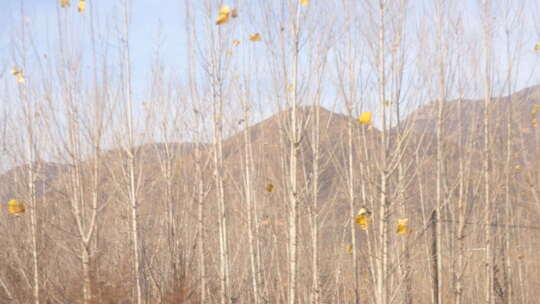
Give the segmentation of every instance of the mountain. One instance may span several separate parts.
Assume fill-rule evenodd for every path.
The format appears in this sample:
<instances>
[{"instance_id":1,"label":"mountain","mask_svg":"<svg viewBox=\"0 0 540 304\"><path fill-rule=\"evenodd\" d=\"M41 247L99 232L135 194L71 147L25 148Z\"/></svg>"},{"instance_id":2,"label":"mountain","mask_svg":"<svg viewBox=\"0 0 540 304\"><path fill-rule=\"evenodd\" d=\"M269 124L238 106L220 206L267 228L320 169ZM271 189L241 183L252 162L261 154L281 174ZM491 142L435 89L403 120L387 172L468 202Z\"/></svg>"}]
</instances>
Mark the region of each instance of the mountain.
<instances>
[{"instance_id":1,"label":"mountain","mask_svg":"<svg viewBox=\"0 0 540 304\"><path fill-rule=\"evenodd\" d=\"M355 118L312 106L297 108L300 129L299 162L297 173L299 208L299 229L302 256L309 256L311 231L309 224L316 209L320 228L321 266L325 273L332 273L336 258L346 264L347 258L340 254L342 245L351 242L350 229L351 218L349 184L350 168L354 174L353 213L362 206L371 209L376 217L380 199L380 163L383 149L389 149L390 176L387 198L392 209L391 220L406 216L416 231L414 242L423 240L427 228L423 226L434 205L434 176L436 161L435 130L437 115L435 103L430 103L412 112L404 121L400 130L393 128L387 134L387 144L383 143L380 130L360 126ZM81 193L74 196L73 165L40 162L33 165L37 177L35 184L39 198L38 211L41 237L55 242L40 241L39 245L45 273L52 287L64 286L63 281L80 282L78 227L73 214L73 204L81 203L83 213L91 214L93 201L97 201L99 213L93 270L96 287L114 298L111 303L118 303L129 296L132 273L118 270L131 267L131 211L128 202L128 153L119 148L107 151L79 163ZM197 151L201 157L205 243L205 257L212 267L217 265L219 244L218 237L216 191L214 186L213 145L188 143L150 143L135 148L135 177L141 254L146 276L151 276L154 284L172 292L178 286L168 286L172 276L184 279L196 271L198 208ZM257 228L262 263L268 267L269 287L279 289L276 274L287 271L285 267L289 202L287 189L288 185L290 110L284 110L223 140L224 183L232 264L231 272L239 275L232 283L234 291L243 288L249 263L247 256L247 207L245 187L246 138L250 138L253 166L251 174L252 202L256 203L258 224ZM501 186L505 170L505 114L511 101L514 127L512 131L516 154L512 164L523 168L513 176L513 191L521 194L514 201L515 214L523 225L533 223L537 210L530 207L535 189L520 189L536 178L535 168L539 167L538 150L539 126L534 128L531 123L533 106L540 103L540 85L500 98L494 98L490 109L493 153L492 163L495 207L500 211L504 200ZM454 202L458 192L459 160L464 160L467 170L466 196L471 205L481 199L483 145L483 100L462 100L460 109L458 100L445 102L444 125L444 192L448 202ZM0 176L0 194L3 201L13 197L25 198L27 166L14 168ZM2 210L0 220L13 231L27 235L28 217L14 219ZM319 136L319 175L316 206L313 188L316 135ZM356 234L363 253L367 252L366 246L372 246L366 231ZM64 292L66 299L75 298L80 291L79 283L75 283ZM424 248L419 245L415 252L417 260L428 260ZM1 244L16 244L14 235L0 236ZM482 235L477 228L467 241L474 244ZM483 208L470 209L470 222L480 215ZM14 270L11 274L14 281L23 282L25 277ZM0 259L8 259L14 249L0 253ZM218 281L211 278L209 290L217 289ZM450 222L456 219L451 211L444 220ZM418 275L414 280L425 283L428 278ZM349 142L349 124L352 128L352 148ZM314 130L318 112L320 130ZM269 183L275 186L271 192L264 190ZM392 234L389 239L398 241L400 236ZM366 273L362 278L368 285L369 279ZM269 302L279 302L279 298L272 298ZM403 179L399 188L398 177ZM362 261L370 259L365 254ZM309 259L301 259L307 265Z\"/></svg>"}]
</instances>

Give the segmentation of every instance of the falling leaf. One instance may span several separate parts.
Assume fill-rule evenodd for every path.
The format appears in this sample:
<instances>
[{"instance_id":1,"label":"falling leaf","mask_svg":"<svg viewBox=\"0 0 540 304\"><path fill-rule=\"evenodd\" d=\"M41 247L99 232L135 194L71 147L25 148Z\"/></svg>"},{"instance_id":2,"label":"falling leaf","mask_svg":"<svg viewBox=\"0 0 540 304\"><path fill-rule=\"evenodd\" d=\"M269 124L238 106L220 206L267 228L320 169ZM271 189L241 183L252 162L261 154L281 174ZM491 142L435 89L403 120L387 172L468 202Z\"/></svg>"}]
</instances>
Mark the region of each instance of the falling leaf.
<instances>
[{"instance_id":1,"label":"falling leaf","mask_svg":"<svg viewBox=\"0 0 540 304\"><path fill-rule=\"evenodd\" d=\"M365 125L371 125L372 113L370 112L364 112L359 116L359 120L360 124Z\"/></svg>"},{"instance_id":2,"label":"falling leaf","mask_svg":"<svg viewBox=\"0 0 540 304\"><path fill-rule=\"evenodd\" d=\"M533 118L531 122L533 126L536 126L538 122L536 118L534 120Z\"/></svg>"},{"instance_id":3,"label":"falling leaf","mask_svg":"<svg viewBox=\"0 0 540 304\"><path fill-rule=\"evenodd\" d=\"M70 4L70 0L60 0L60 4L62 8L67 8L69 7L71 3Z\"/></svg>"},{"instance_id":4,"label":"falling leaf","mask_svg":"<svg viewBox=\"0 0 540 304\"><path fill-rule=\"evenodd\" d=\"M230 12L232 18L237 18L238 16L238 9L236 8L232 10L231 13Z\"/></svg>"},{"instance_id":5,"label":"falling leaf","mask_svg":"<svg viewBox=\"0 0 540 304\"><path fill-rule=\"evenodd\" d=\"M223 5L220 9L219 14L216 20L216 24L219 25L221 25L227 23L229 19L230 11L230 7L227 5Z\"/></svg>"},{"instance_id":6,"label":"falling leaf","mask_svg":"<svg viewBox=\"0 0 540 304\"><path fill-rule=\"evenodd\" d=\"M540 52L540 42L536 44L534 48L535 53L536 52Z\"/></svg>"},{"instance_id":7,"label":"falling leaf","mask_svg":"<svg viewBox=\"0 0 540 304\"><path fill-rule=\"evenodd\" d=\"M85 11L86 7L86 2L84 0L80 0L78 4L78 11L79 13L83 13Z\"/></svg>"},{"instance_id":8,"label":"falling leaf","mask_svg":"<svg viewBox=\"0 0 540 304\"><path fill-rule=\"evenodd\" d=\"M352 254L353 251L353 247L351 243L344 243L342 246L348 254Z\"/></svg>"},{"instance_id":9,"label":"falling leaf","mask_svg":"<svg viewBox=\"0 0 540 304\"><path fill-rule=\"evenodd\" d=\"M24 83L25 81L24 75L22 69L20 69L15 67L11 69L11 74L15 76L17 82L20 83Z\"/></svg>"},{"instance_id":10,"label":"falling leaf","mask_svg":"<svg viewBox=\"0 0 540 304\"><path fill-rule=\"evenodd\" d=\"M365 208L361 208L355 218L356 220L356 222L362 230L367 230L369 219L370 221L371 212Z\"/></svg>"},{"instance_id":11,"label":"falling leaf","mask_svg":"<svg viewBox=\"0 0 540 304\"><path fill-rule=\"evenodd\" d=\"M268 192L272 192L274 188L274 185L270 183L271 184L267 184L265 187L265 190Z\"/></svg>"},{"instance_id":12,"label":"falling leaf","mask_svg":"<svg viewBox=\"0 0 540 304\"><path fill-rule=\"evenodd\" d=\"M522 167L520 165L516 165L515 168L516 171L520 171Z\"/></svg>"},{"instance_id":13,"label":"falling leaf","mask_svg":"<svg viewBox=\"0 0 540 304\"><path fill-rule=\"evenodd\" d=\"M249 40L250 40L254 42L260 41L261 39L261 37L259 33L254 33L256 34L252 34L249 36Z\"/></svg>"},{"instance_id":14,"label":"falling leaf","mask_svg":"<svg viewBox=\"0 0 540 304\"><path fill-rule=\"evenodd\" d=\"M309 4L309 0L300 0L301 5L306 6Z\"/></svg>"},{"instance_id":15,"label":"falling leaf","mask_svg":"<svg viewBox=\"0 0 540 304\"><path fill-rule=\"evenodd\" d=\"M393 104L392 103L391 101L386 101L384 102L383 103L384 108L385 107L388 107Z\"/></svg>"},{"instance_id":16,"label":"falling leaf","mask_svg":"<svg viewBox=\"0 0 540 304\"><path fill-rule=\"evenodd\" d=\"M408 219L398 219L397 233L400 234L410 234L412 231L409 229L408 224Z\"/></svg>"},{"instance_id":17,"label":"falling leaf","mask_svg":"<svg viewBox=\"0 0 540 304\"><path fill-rule=\"evenodd\" d=\"M16 216L19 216L26 212L26 208L24 204L24 203L18 200L13 199L8 202L8 212Z\"/></svg>"},{"instance_id":18,"label":"falling leaf","mask_svg":"<svg viewBox=\"0 0 540 304\"><path fill-rule=\"evenodd\" d=\"M294 92L295 86L294 84L289 84L287 87L287 92L291 93Z\"/></svg>"},{"instance_id":19,"label":"falling leaf","mask_svg":"<svg viewBox=\"0 0 540 304\"><path fill-rule=\"evenodd\" d=\"M236 47L240 45L240 41L238 40L233 40L232 44L235 48Z\"/></svg>"},{"instance_id":20,"label":"falling leaf","mask_svg":"<svg viewBox=\"0 0 540 304\"><path fill-rule=\"evenodd\" d=\"M225 53L227 55L231 56L233 54L232 51L233 50L228 49L230 50L226 50Z\"/></svg>"}]
</instances>

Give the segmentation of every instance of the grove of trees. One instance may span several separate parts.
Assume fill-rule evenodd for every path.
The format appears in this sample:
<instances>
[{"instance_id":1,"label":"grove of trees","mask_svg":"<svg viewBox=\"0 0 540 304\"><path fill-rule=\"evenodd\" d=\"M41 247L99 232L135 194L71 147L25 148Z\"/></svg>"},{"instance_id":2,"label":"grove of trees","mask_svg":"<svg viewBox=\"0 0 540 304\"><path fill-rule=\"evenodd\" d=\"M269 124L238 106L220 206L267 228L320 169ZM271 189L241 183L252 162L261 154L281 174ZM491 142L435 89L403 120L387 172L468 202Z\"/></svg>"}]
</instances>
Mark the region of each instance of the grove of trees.
<instances>
[{"instance_id":1,"label":"grove of trees","mask_svg":"<svg viewBox=\"0 0 540 304\"><path fill-rule=\"evenodd\" d=\"M166 38L158 28L151 42L153 53L143 59L134 46L146 38L134 37L134 10L144 11L154 0L13 0L15 9L0 61L0 205L0 303L35 304L64 303L157 303L307 303L404 304L421 303L475 303L498 304L537 303L540 296L540 127L540 72L540 4L533 0L421 0L255 0L175 0L182 26L174 31L183 41L177 58L171 58ZM35 2L49 6L46 28L28 18L40 12Z\"/></svg>"}]
</instances>

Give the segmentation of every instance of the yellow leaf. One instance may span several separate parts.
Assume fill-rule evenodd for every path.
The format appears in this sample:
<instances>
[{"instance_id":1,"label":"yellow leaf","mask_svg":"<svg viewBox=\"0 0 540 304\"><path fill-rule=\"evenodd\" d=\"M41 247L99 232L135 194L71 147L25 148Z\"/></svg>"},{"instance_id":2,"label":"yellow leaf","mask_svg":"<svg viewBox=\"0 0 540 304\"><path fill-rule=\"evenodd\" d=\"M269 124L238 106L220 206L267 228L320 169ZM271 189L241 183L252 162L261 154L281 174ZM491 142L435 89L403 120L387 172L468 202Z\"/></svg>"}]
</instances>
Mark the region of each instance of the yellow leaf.
<instances>
[{"instance_id":1,"label":"yellow leaf","mask_svg":"<svg viewBox=\"0 0 540 304\"><path fill-rule=\"evenodd\" d=\"M220 9L219 13L222 14L229 14L230 12L230 7L227 5L223 5Z\"/></svg>"},{"instance_id":2,"label":"yellow leaf","mask_svg":"<svg viewBox=\"0 0 540 304\"><path fill-rule=\"evenodd\" d=\"M369 217L361 215L357 215L356 218L356 222L362 230L367 230L368 228L368 223L370 219Z\"/></svg>"},{"instance_id":3,"label":"yellow leaf","mask_svg":"<svg viewBox=\"0 0 540 304\"><path fill-rule=\"evenodd\" d=\"M16 77L16 81L19 83L24 83L25 81L25 79L23 75L21 74L17 74Z\"/></svg>"},{"instance_id":4,"label":"yellow leaf","mask_svg":"<svg viewBox=\"0 0 540 304\"><path fill-rule=\"evenodd\" d=\"M536 118L534 120L533 118L531 122L533 126L535 126L539 123L538 122Z\"/></svg>"},{"instance_id":5,"label":"yellow leaf","mask_svg":"<svg viewBox=\"0 0 540 304\"><path fill-rule=\"evenodd\" d=\"M86 2L83 0L79 0L78 7L78 11L79 13L83 13L85 11L86 7Z\"/></svg>"},{"instance_id":6,"label":"yellow leaf","mask_svg":"<svg viewBox=\"0 0 540 304\"><path fill-rule=\"evenodd\" d=\"M534 46L534 51L536 52L540 52L540 42L539 43L535 43L537 44Z\"/></svg>"},{"instance_id":7,"label":"yellow leaf","mask_svg":"<svg viewBox=\"0 0 540 304\"><path fill-rule=\"evenodd\" d=\"M371 212L365 208L363 206L358 212L358 213L355 218L356 219L356 223L359 225L362 230L367 230L368 226L368 222L370 221Z\"/></svg>"},{"instance_id":8,"label":"yellow leaf","mask_svg":"<svg viewBox=\"0 0 540 304\"><path fill-rule=\"evenodd\" d=\"M24 75L22 69L19 69L15 67L11 69L10 73L15 76L16 81L19 83L24 83L25 81Z\"/></svg>"},{"instance_id":9,"label":"yellow leaf","mask_svg":"<svg viewBox=\"0 0 540 304\"><path fill-rule=\"evenodd\" d=\"M300 2L303 6L307 6L309 4L309 0L300 0Z\"/></svg>"},{"instance_id":10,"label":"yellow leaf","mask_svg":"<svg viewBox=\"0 0 540 304\"><path fill-rule=\"evenodd\" d=\"M70 6L70 0L60 0L60 4L62 8L66 8Z\"/></svg>"},{"instance_id":11,"label":"yellow leaf","mask_svg":"<svg viewBox=\"0 0 540 304\"><path fill-rule=\"evenodd\" d=\"M220 9L219 14L216 20L216 24L219 25L221 25L226 23L229 21L229 17L231 14L233 18L236 18L238 16L237 9L233 9L232 12L230 8L228 5L223 5Z\"/></svg>"},{"instance_id":12,"label":"yellow leaf","mask_svg":"<svg viewBox=\"0 0 540 304\"><path fill-rule=\"evenodd\" d=\"M388 101L384 101L386 102L383 102L383 106L388 107L393 104L391 103L393 102Z\"/></svg>"},{"instance_id":13,"label":"yellow leaf","mask_svg":"<svg viewBox=\"0 0 540 304\"><path fill-rule=\"evenodd\" d=\"M229 14L228 13L226 14L220 13L216 20L216 23L217 25L221 25L227 23L229 18Z\"/></svg>"},{"instance_id":14,"label":"yellow leaf","mask_svg":"<svg viewBox=\"0 0 540 304\"><path fill-rule=\"evenodd\" d=\"M225 53L227 55L231 56L232 54L232 50L228 49L230 50L226 50Z\"/></svg>"},{"instance_id":15,"label":"yellow leaf","mask_svg":"<svg viewBox=\"0 0 540 304\"><path fill-rule=\"evenodd\" d=\"M397 231L395 231L399 234L410 234L412 231L409 229L408 224L408 219L399 219L398 222Z\"/></svg>"},{"instance_id":16,"label":"yellow leaf","mask_svg":"<svg viewBox=\"0 0 540 304\"><path fill-rule=\"evenodd\" d=\"M342 245L345 250L348 254L352 254L353 248L352 244L350 243L345 243Z\"/></svg>"},{"instance_id":17,"label":"yellow leaf","mask_svg":"<svg viewBox=\"0 0 540 304\"><path fill-rule=\"evenodd\" d=\"M232 44L235 48L236 47L239 45L240 45L240 41L238 40L233 40Z\"/></svg>"},{"instance_id":18,"label":"yellow leaf","mask_svg":"<svg viewBox=\"0 0 540 304\"><path fill-rule=\"evenodd\" d=\"M16 216L19 216L26 212L26 208L24 204L24 203L18 200L13 199L8 202L8 212Z\"/></svg>"},{"instance_id":19,"label":"yellow leaf","mask_svg":"<svg viewBox=\"0 0 540 304\"><path fill-rule=\"evenodd\" d=\"M272 192L274 187L274 185L270 183L271 184L267 184L265 187L265 190L268 192Z\"/></svg>"},{"instance_id":20,"label":"yellow leaf","mask_svg":"<svg viewBox=\"0 0 540 304\"><path fill-rule=\"evenodd\" d=\"M359 116L359 120L360 124L365 125L369 125L371 124L372 114L371 112L364 112Z\"/></svg>"},{"instance_id":21,"label":"yellow leaf","mask_svg":"<svg viewBox=\"0 0 540 304\"><path fill-rule=\"evenodd\" d=\"M249 36L249 40L250 40L254 42L260 41L261 39L261 37L259 33L254 33L256 34L252 34Z\"/></svg>"},{"instance_id":22,"label":"yellow leaf","mask_svg":"<svg viewBox=\"0 0 540 304\"><path fill-rule=\"evenodd\" d=\"M295 87L294 84L289 84L287 87L287 92L291 93L294 92Z\"/></svg>"}]
</instances>

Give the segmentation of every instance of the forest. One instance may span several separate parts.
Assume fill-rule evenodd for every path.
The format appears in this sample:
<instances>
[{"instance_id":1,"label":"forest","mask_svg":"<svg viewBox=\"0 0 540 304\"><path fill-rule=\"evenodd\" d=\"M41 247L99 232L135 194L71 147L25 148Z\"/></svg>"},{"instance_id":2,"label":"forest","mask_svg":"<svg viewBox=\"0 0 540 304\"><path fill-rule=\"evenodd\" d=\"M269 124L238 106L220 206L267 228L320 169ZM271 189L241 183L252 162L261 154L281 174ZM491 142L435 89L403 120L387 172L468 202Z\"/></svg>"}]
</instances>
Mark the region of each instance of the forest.
<instances>
[{"instance_id":1,"label":"forest","mask_svg":"<svg viewBox=\"0 0 540 304\"><path fill-rule=\"evenodd\" d=\"M128 304L217 303L221 304L308 303L398 304L431 303L536 304L540 296L540 135L540 3L534 0L361 0L323 0L199 0L17 0L3 5L0 39L0 304Z\"/></svg>"}]
</instances>

